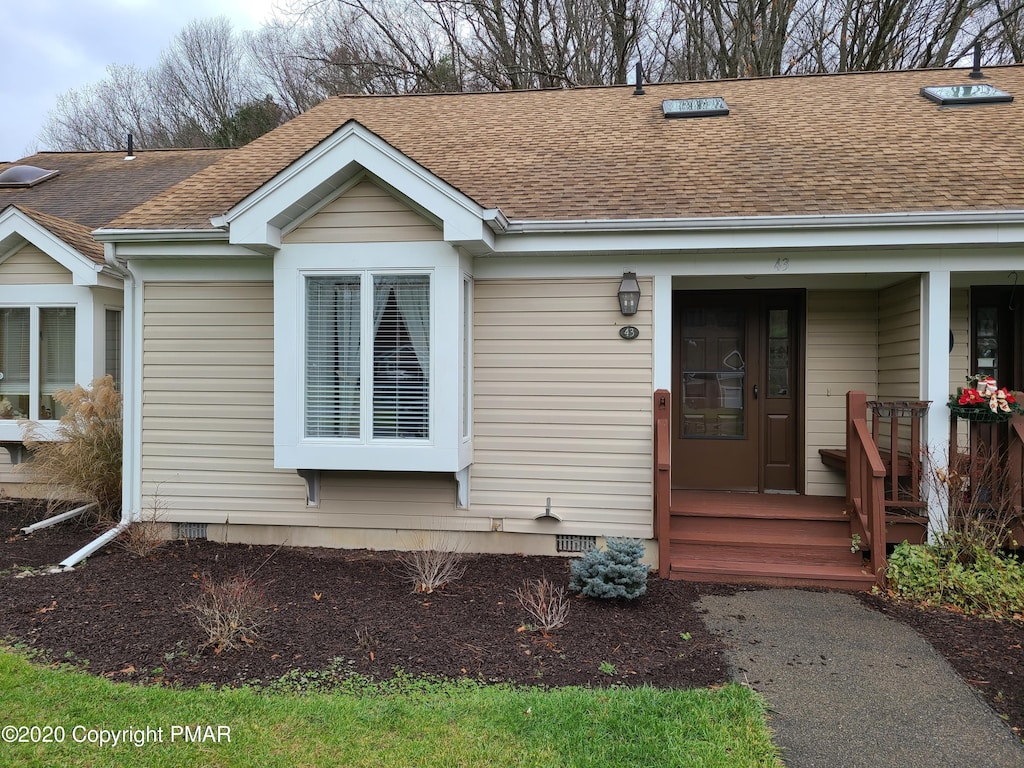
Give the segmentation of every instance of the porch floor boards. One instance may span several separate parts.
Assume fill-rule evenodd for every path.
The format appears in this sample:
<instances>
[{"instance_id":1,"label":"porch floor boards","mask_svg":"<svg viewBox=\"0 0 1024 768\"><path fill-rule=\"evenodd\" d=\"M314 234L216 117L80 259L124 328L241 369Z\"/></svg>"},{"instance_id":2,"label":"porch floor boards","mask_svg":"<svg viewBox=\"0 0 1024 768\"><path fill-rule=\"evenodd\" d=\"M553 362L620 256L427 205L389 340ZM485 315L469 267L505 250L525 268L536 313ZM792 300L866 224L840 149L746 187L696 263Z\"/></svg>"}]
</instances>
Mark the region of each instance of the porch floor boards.
<instances>
[{"instance_id":1,"label":"porch floor boards","mask_svg":"<svg viewBox=\"0 0 1024 768\"><path fill-rule=\"evenodd\" d=\"M792 495L673 490L671 498L670 551L670 578L697 581L837 588L856 591L870 589L875 582L860 552L851 552L851 529L843 498Z\"/></svg>"}]
</instances>

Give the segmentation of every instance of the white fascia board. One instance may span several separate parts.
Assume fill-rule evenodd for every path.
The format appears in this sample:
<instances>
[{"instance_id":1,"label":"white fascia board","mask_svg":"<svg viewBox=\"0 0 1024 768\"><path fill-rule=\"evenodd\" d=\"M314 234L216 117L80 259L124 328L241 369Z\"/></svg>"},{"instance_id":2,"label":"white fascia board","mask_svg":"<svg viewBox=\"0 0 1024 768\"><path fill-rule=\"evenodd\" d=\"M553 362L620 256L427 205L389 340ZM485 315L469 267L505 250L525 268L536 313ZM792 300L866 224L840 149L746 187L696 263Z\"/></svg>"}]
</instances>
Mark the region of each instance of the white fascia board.
<instances>
[{"instance_id":1,"label":"white fascia board","mask_svg":"<svg viewBox=\"0 0 1024 768\"><path fill-rule=\"evenodd\" d=\"M212 220L213 227L229 227L231 243L249 246L275 249L280 246L280 232L293 220L305 215L329 196L329 192L365 170L443 223L445 239L454 244L487 251L493 244L492 223L498 218L495 213L484 208L356 122L349 121L330 137L314 148L223 215Z\"/></svg>"},{"instance_id":2,"label":"white fascia board","mask_svg":"<svg viewBox=\"0 0 1024 768\"><path fill-rule=\"evenodd\" d=\"M24 241L32 244L67 270L72 274L73 284L84 286L97 285L103 267L82 254L44 227L12 206L0 214L0 253L11 247L20 246Z\"/></svg>"},{"instance_id":3,"label":"white fascia board","mask_svg":"<svg viewBox=\"0 0 1024 768\"><path fill-rule=\"evenodd\" d=\"M96 238L105 244L105 253L113 253L114 257L120 260L163 259L171 258L180 260L217 258L232 259L250 259L267 255L252 249L230 244L226 230L101 230L94 231Z\"/></svg>"},{"instance_id":4,"label":"white fascia board","mask_svg":"<svg viewBox=\"0 0 1024 768\"><path fill-rule=\"evenodd\" d=\"M683 219L541 221L511 221L496 238L495 255L523 255L545 253L659 252L666 253L686 251L745 251L926 246L946 246L959 244L988 245L1024 243L1024 211L985 211L981 212L952 212L766 217L735 217Z\"/></svg>"}]
</instances>

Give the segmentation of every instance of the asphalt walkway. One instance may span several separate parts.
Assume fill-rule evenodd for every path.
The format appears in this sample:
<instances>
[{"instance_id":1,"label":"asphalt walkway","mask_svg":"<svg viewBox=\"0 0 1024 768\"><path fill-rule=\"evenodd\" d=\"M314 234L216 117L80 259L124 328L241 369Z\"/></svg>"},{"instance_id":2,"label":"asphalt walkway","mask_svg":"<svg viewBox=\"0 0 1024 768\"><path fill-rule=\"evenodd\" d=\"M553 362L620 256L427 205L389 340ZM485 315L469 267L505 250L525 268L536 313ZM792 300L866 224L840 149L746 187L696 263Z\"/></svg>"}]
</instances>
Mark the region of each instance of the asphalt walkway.
<instances>
[{"instance_id":1,"label":"asphalt walkway","mask_svg":"<svg viewBox=\"0 0 1024 768\"><path fill-rule=\"evenodd\" d=\"M770 724L787 768L1024 768L1024 744L931 646L911 628L868 608L850 594L782 589L741 591L732 596L707 596L701 600L707 626L729 645L728 659L733 679L762 693L769 706Z\"/></svg>"}]
</instances>

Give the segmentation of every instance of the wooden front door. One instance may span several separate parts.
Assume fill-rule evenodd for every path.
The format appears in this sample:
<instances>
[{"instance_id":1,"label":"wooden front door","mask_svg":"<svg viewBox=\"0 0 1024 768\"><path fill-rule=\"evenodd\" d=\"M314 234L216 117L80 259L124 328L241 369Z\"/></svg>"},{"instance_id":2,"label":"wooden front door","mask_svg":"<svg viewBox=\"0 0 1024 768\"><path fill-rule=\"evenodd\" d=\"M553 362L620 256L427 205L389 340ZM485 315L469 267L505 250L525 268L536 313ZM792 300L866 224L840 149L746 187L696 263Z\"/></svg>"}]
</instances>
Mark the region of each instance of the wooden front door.
<instances>
[{"instance_id":1,"label":"wooden front door","mask_svg":"<svg viewBox=\"0 0 1024 768\"><path fill-rule=\"evenodd\" d=\"M674 392L672 478L674 487L697 490L712 490L797 492L800 460L801 380L800 359L803 293L783 291L706 292L676 291L673 298Z\"/></svg>"}]
</instances>

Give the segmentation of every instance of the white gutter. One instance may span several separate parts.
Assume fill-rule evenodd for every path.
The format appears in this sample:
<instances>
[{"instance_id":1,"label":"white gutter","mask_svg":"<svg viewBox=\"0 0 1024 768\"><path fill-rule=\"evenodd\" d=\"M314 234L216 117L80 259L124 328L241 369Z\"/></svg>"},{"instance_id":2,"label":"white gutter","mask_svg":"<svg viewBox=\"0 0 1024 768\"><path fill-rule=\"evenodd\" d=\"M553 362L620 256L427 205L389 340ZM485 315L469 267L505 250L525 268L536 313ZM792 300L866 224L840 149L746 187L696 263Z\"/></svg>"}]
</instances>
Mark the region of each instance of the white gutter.
<instances>
[{"instance_id":1,"label":"white gutter","mask_svg":"<svg viewBox=\"0 0 1024 768\"><path fill-rule=\"evenodd\" d=\"M22 534L29 534L35 531L47 528L82 514L86 511L98 505L93 502L59 514L25 527L21 528Z\"/></svg>"},{"instance_id":2,"label":"white gutter","mask_svg":"<svg viewBox=\"0 0 1024 768\"><path fill-rule=\"evenodd\" d=\"M112 229L100 228L91 233L99 242L110 243L122 241L141 242L156 242L169 240L194 242L228 240L228 233L222 229ZM116 259L107 252L105 256L107 264L123 273L131 273L123 266L115 263Z\"/></svg>"},{"instance_id":3,"label":"white gutter","mask_svg":"<svg viewBox=\"0 0 1024 768\"><path fill-rule=\"evenodd\" d=\"M126 318L126 342L124 346L123 377L123 412L122 507L120 520L115 526L59 563L64 567L74 566L113 540L139 518L139 514L133 514L131 501L134 497L135 481L138 471L137 462L124 459L138 455L132 451L136 444L134 438L139 415L133 398L131 407L124 407L128 397L134 398L138 374L135 363L135 349L138 326L134 320L137 286L136 277L126 265L119 264L112 246L105 246L105 261L110 270L124 280L125 301L126 309L130 308L132 314L126 312L121 316Z\"/></svg>"},{"instance_id":4,"label":"white gutter","mask_svg":"<svg viewBox=\"0 0 1024 768\"><path fill-rule=\"evenodd\" d=\"M770 229L842 228L900 226L1024 224L1024 210L1006 210L1002 211L954 211L865 214L826 214L779 216L744 216L722 217L631 219L522 220L505 222L500 231L509 234L546 233L611 232Z\"/></svg>"}]
</instances>

